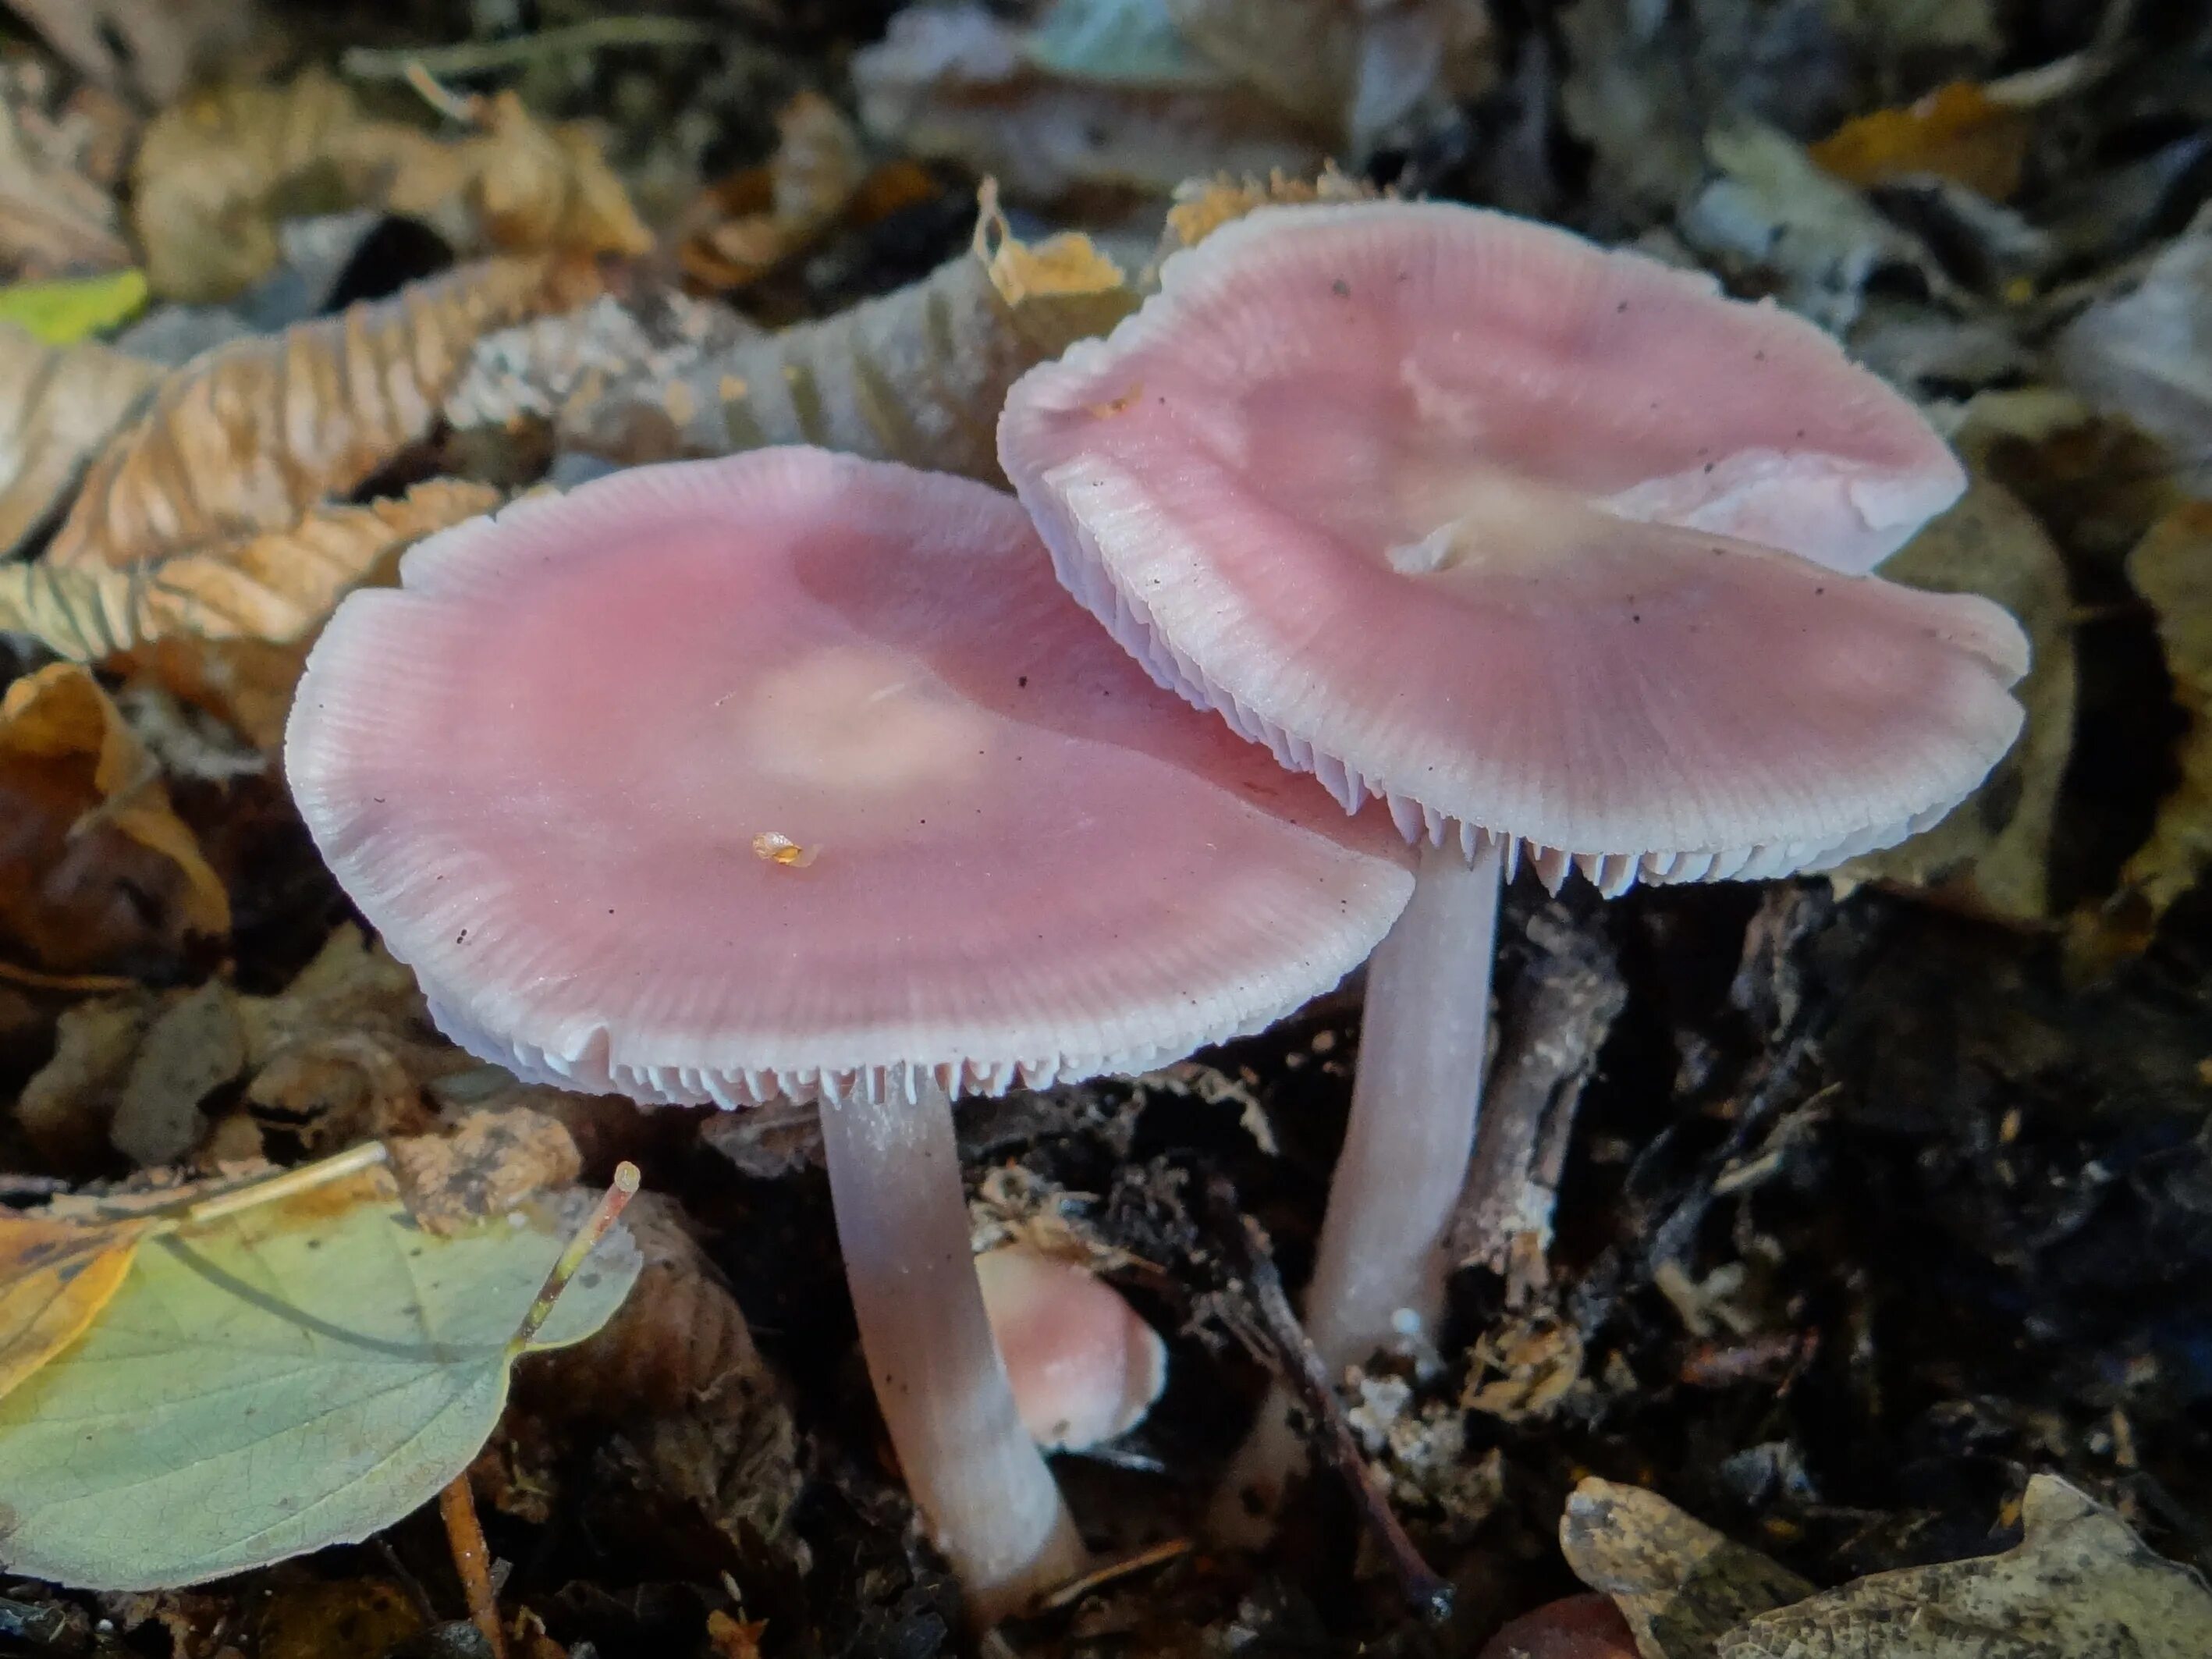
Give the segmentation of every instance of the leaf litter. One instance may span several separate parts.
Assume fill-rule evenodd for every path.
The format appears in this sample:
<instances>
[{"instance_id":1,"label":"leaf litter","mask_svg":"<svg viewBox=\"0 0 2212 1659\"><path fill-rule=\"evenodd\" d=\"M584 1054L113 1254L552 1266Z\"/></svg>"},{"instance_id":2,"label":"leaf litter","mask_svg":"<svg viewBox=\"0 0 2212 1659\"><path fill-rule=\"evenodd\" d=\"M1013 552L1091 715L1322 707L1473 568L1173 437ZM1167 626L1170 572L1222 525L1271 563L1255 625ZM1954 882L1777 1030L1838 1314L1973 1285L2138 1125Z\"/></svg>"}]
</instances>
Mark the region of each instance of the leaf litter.
<instances>
[{"instance_id":1,"label":"leaf litter","mask_svg":"<svg viewBox=\"0 0 2212 1659\"><path fill-rule=\"evenodd\" d=\"M290 818L271 760L302 653L335 602L422 535L550 477L802 439L995 479L990 424L1013 376L1127 314L1169 253L1260 203L1433 192L1536 212L1804 310L1931 408L1972 465L1974 489L1889 567L1904 580L1998 597L2034 638L2024 741L1976 798L1930 835L1825 884L1505 908L1497 1100L1527 1082L1562 1128L1504 1172L1514 1241L1473 1251L1437 1354L1339 1378L1343 1454L1459 1595L1445 1632L1407 1624L1375 1547L1351 1551L1318 1485L1273 1551L1249 1561L1176 1548L1254 1396L1245 1234L1203 1196L1225 1178L1297 1282L1357 1038L1343 998L1199 1066L1213 1085L1019 1096L963 1118L979 1231L1039 1233L1113 1272L1175 1344L1176 1388L1133 1441L1062 1469L1085 1521L1160 1565L1085 1587L1003 1644L1021 1651L1468 1651L1587 1566L1638 1603L1643 1658L1887 1659L1901 1629L1934 1652L2136 1641L2197 1605L2163 1558L2212 1564L2212 1472L2188 1423L2205 1389L2206 977L2202 369L2208 42L2150 9L1851 0L1582 0L1546 11L1412 1L1066 0L1030 7L733 5L710 21L438 6L365 27L282 3L256 10L258 54L213 9L19 7L45 37L0 68L0 307L47 335L1 334L0 615L26 724L0 757L0 1054L16 1095L0 1135L8 1181L100 1180L138 1164L155 1191L385 1139L393 1162L331 1225L383 1241L485 1238L480 1214L558 1203L635 1156L669 1194L636 1208L640 1288L594 1339L520 1370L511 1409L462 1383L476 1444L441 1455L483 1504L512 1644L528 1654L945 1652L957 1620L848 1368L851 1338L805 1117L718 1124L710 1157L691 1119L518 1084L442 1042L405 972L354 930ZM204 1593L100 1602L140 1642L275 1647L360 1613L359 1653L468 1632L431 1532L402 1520L375 1560L338 1553ZM137 1216L93 1224L77 1196L0 1215L0 1408L45 1387L151 1283L197 1308L210 1286ZM1626 1000L1599 1021L1539 1020L1563 962L1613 961ZM179 1397L228 1373L195 1353L160 1375ZM2112 1593L2053 1612L2054 1573L2080 1571ZM102 1548L175 1541L125 1525Z\"/></svg>"}]
</instances>

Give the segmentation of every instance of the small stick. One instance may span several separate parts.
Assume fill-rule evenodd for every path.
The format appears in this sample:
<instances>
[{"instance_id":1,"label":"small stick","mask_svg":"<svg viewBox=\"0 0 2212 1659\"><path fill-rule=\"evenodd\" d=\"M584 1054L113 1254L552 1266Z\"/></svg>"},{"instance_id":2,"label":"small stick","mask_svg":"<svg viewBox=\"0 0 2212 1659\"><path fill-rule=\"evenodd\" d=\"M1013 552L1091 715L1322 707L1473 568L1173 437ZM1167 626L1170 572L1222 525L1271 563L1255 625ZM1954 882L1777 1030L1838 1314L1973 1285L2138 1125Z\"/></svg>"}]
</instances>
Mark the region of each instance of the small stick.
<instances>
[{"instance_id":1,"label":"small stick","mask_svg":"<svg viewBox=\"0 0 2212 1659\"><path fill-rule=\"evenodd\" d=\"M458 1574L465 1592L471 1621L485 1638L495 1659L505 1659L506 1646L491 1575L490 1556L475 1508L468 1472L465 1470L440 1492L439 1504Z\"/></svg>"},{"instance_id":2,"label":"small stick","mask_svg":"<svg viewBox=\"0 0 2212 1659\"><path fill-rule=\"evenodd\" d=\"M1513 1293L1516 1263L1540 1273L1577 1105L1605 1040L1626 1000L1626 986L1610 950L1600 937L1579 930L1557 903L1532 917L1526 933L1533 953L1507 992L1498 1020L1501 1036L1467 1177L1446 1243L1455 1263L1485 1265L1508 1276L1509 1306L1526 1298Z\"/></svg>"},{"instance_id":3,"label":"small stick","mask_svg":"<svg viewBox=\"0 0 2212 1659\"><path fill-rule=\"evenodd\" d=\"M553 1267L509 1346L511 1353L523 1352L549 1317L561 1293L593 1249L612 1226L641 1185L641 1175L635 1164L624 1160L615 1169L612 1182L591 1215L569 1242Z\"/></svg>"},{"instance_id":4,"label":"small stick","mask_svg":"<svg viewBox=\"0 0 2212 1659\"><path fill-rule=\"evenodd\" d=\"M370 1140L326 1158L264 1179L254 1181L185 1206L177 1224L201 1224L234 1212L282 1200L386 1163L388 1154L382 1142Z\"/></svg>"},{"instance_id":5,"label":"small stick","mask_svg":"<svg viewBox=\"0 0 2212 1659\"><path fill-rule=\"evenodd\" d=\"M339 64L344 75L362 81L407 79L409 65L416 64L435 75L465 76L501 69L565 52L591 52L607 48L633 46L687 47L714 40L716 32L702 25L675 18L652 16L617 16L596 19L505 40L426 47L384 49L356 46L343 52Z\"/></svg>"},{"instance_id":6,"label":"small stick","mask_svg":"<svg viewBox=\"0 0 2212 1659\"><path fill-rule=\"evenodd\" d=\"M1034 1611L1040 1613L1064 1609L1093 1591L1135 1573L1170 1562L1190 1553L1194 1546L1190 1538L1171 1538L1109 1561L1055 1588L1037 1604Z\"/></svg>"},{"instance_id":7,"label":"small stick","mask_svg":"<svg viewBox=\"0 0 2212 1659\"><path fill-rule=\"evenodd\" d=\"M1239 1333L1291 1391L1315 1425L1311 1449L1337 1472L1350 1490L1363 1523L1388 1559L1413 1611L1429 1622L1441 1624L1451 1615L1454 1596L1451 1585L1428 1565L1397 1519L1359 1449L1325 1364L1297 1319L1272 1258L1269 1241L1259 1224L1239 1209L1231 1184L1218 1176L1208 1182L1207 1200L1221 1222L1236 1224L1231 1243L1236 1252L1260 1322L1259 1343Z\"/></svg>"},{"instance_id":8,"label":"small stick","mask_svg":"<svg viewBox=\"0 0 2212 1659\"><path fill-rule=\"evenodd\" d=\"M76 994L111 994L137 989L138 982L125 976L101 975L63 975L48 973L0 960L0 979L30 988Z\"/></svg>"}]
</instances>

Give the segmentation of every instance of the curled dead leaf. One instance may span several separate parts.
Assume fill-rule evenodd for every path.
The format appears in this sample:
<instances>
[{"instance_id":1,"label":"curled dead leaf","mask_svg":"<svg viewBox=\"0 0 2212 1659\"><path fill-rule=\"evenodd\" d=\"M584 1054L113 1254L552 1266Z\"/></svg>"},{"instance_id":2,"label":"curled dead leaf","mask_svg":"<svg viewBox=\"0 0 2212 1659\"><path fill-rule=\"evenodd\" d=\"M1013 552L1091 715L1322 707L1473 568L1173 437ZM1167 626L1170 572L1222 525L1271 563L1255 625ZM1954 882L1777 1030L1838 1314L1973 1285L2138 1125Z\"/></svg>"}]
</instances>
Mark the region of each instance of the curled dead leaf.
<instances>
[{"instance_id":1,"label":"curled dead leaf","mask_svg":"<svg viewBox=\"0 0 2212 1659\"><path fill-rule=\"evenodd\" d=\"M373 206L427 221L463 252L556 251L577 254L643 252L652 240L587 131L538 123L510 92L473 105L479 130L448 142L406 124L368 118L349 89L318 71L281 87L235 86L204 92L165 112L149 126L134 173L133 216L155 293L180 300L217 301L241 289L276 264L278 204L296 211L302 199L319 207Z\"/></svg>"},{"instance_id":2,"label":"curled dead leaf","mask_svg":"<svg viewBox=\"0 0 2212 1659\"><path fill-rule=\"evenodd\" d=\"M1494 76L1494 42L1485 9L1440 0L1166 0L1177 27L1199 50L1279 106L1360 155L1425 100L1456 103L1484 91Z\"/></svg>"},{"instance_id":3,"label":"curled dead leaf","mask_svg":"<svg viewBox=\"0 0 2212 1659\"><path fill-rule=\"evenodd\" d=\"M2052 1659L2126 1655L2134 1659L2193 1659L2212 1650L2212 1592L2195 1572L2153 1553L2118 1516L2057 1477L2031 1478L2020 1507L2025 1536L2016 1547L2001 1553L1873 1575L1753 1618L1718 1639L1717 1659Z\"/></svg>"},{"instance_id":4,"label":"curled dead leaf","mask_svg":"<svg viewBox=\"0 0 2212 1659\"><path fill-rule=\"evenodd\" d=\"M1979 593L2002 605L2020 621L2031 639L2031 670L2015 691L2027 714L2022 735L1982 785L1937 825L1892 849L1849 862L1839 873L1846 879L1884 881L1928 890L1940 902L2013 924L2037 924L2050 917L2048 880L2053 825L2062 777L2072 751L2076 693L2072 601L2061 556L2037 519L2002 487L1978 474L1962 501L1931 523L1883 567L1885 577L1937 592Z\"/></svg>"},{"instance_id":5,"label":"curled dead leaf","mask_svg":"<svg viewBox=\"0 0 2212 1659\"><path fill-rule=\"evenodd\" d=\"M1187 180L1175 190L1158 258L1194 246L1222 226L1264 206L1370 200L1380 194L1374 186L1330 165L1310 179L1276 172L1263 179L1255 177L1235 178L1224 174Z\"/></svg>"},{"instance_id":6,"label":"curled dead leaf","mask_svg":"<svg viewBox=\"0 0 2212 1659\"><path fill-rule=\"evenodd\" d=\"M249 639L291 645L314 632L345 592L387 572L397 552L426 534L493 509L502 497L494 488L456 479L439 479L417 485L405 496L368 504L315 508L295 526L123 570L96 564L57 565L43 561L0 566L0 629L32 635L62 658L94 663L173 635L209 641Z\"/></svg>"},{"instance_id":7,"label":"curled dead leaf","mask_svg":"<svg viewBox=\"0 0 2212 1659\"><path fill-rule=\"evenodd\" d=\"M1030 36L977 3L947 7L909 7L896 14L883 40L855 55L853 70L864 127L914 155L954 161L1001 182L1013 198L1048 201L1086 185L1164 193L1182 179L1212 167L1262 174L1275 167L1303 172L1320 164L1328 136L1257 92L1236 85L1168 86L1114 84L1053 73L1030 48Z\"/></svg>"},{"instance_id":8,"label":"curled dead leaf","mask_svg":"<svg viewBox=\"0 0 2212 1659\"><path fill-rule=\"evenodd\" d=\"M1741 1547L1650 1491L1588 1478L1571 1492L1560 1522L1560 1546L1570 1567L1584 1583L1609 1595L1636 1635L1640 1651L1668 1658L1711 1655L1716 1640L1753 1615L1801 1601L1814 1587L1757 1551Z\"/></svg>"},{"instance_id":9,"label":"curled dead leaf","mask_svg":"<svg viewBox=\"0 0 2212 1659\"><path fill-rule=\"evenodd\" d=\"M715 289L732 289L752 282L836 225L866 178L866 160L858 135L834 103L809 90L793 98L778 114L779 146L766 167L750 169L708 189L692 211L696 224L678 251L686 274Z\"/></svg>"},{"instance_id":10,"label":"curled dead leaf","mask_svg":"<svg viewBox=\"0 0 2212 1659\"><path fill-rule=\"evenodd\" d=\"M519 427L550 419L572 400L588 405L616 382L634 378L645 384L662 384L714 351L764 337L762 330L728 307L671 292L635 308L606 295L578 309L538 319L488 334L477 343L466 371L445 404L446 419L458 429Z\"/></svg>"},{"instance_id":11,"label":"curled dead leaf","mask_svg":"<svg viewBox=\"0 0 2212 1659\"><path fill-rule=\"evenodd\" d=\"M258 0L11 0L11 6L82 72L104 86L135 93L151 104L163 104L176 97L191 78L255 38L268 24Z\"/></svg>"},{"instance_id":12,"label":"curled dead leaf","mask_svg":"<svg viewBox=\"0 0 2212 1659\"><path fill-rule=\"evenodd\" d=\"M173 948L184 934L226 935L231 921L228 896L188 829L172 810L160 770L102 689L82 666L64 662L15 681L0 701L0 928L41 965L55 971L84 971L152 946Z\"/></svg>"},{"instance_id":13,"label":"curled dead leaf","mask_svg":"<svg viewBox=\"0 0 2212 1659\"><path fill-rule=\"evenodd\" d=\"M1808 149L1809 156L1822 168L1849 183L1863 187L1915 175L1936 174L1967 185L1995 201L2007 200L2018 188L2034 122L2031 110L1996 100L1971 82L1950 82L1906 106L1883 109L1851 118Z\"/></svg>"},{"instance_id":14,"label":"curled dead leaf","mask_svg":"<svg viewBox=\"0 0 2212 1659\"><path fill-rule=\"evenodd\" d=\"M0 385L7 392L0 405L0 553L14 550L58 507L88 459L124 422L160 376L158 367L92 342L58 348L42 343L21 329L0 324Z\"/></svg>"},{"instance_id":15,"label":"curled dead leaf","mask_svg":"<svg viewBox=\"0 0 2212 1659\"><path fill-rule=\"evenodd\" d=\"M131 251L121 234L118 210L110 191L83 170L88 160L84 141L45 115L21 76L0 76L0 269L36 278L70 271L108 270L130 264Z\"/></svg>"},{"instance_id":16,"label":"curled dead leaf","mask_svg":"<svg viewBox=\"0 0 2212 1659\"><path fill-rule=\"evenodd\" d=\"M689 1231L679 1206L655 1194L634 1199L623 1218L645 1261L634 1296L605 1329L569 1353L545 1358L526 1385L532 1395L542 1395L564 1417L615 1419L695 1410L702 1396L764 1397L774 1390L745 1320L721 1274Z\"/></svg>"},{"instance_id":17,"label":"curled dead leaf","mask_svg":"<svg viewBox=\"0 0 2212 1659\"><path fill-rule=\"evenodd\" d=\"M1108 330L1133 307L1137 296L1122 271L1084 236L1066 233L1031 246L1012 237L988 189L973 247L920 282L817 322L704 355L672 376L630 375L595 398L571 400L556 428L568 445L629 463L723 453L782 443L807 443L996 480L995 421L1007 389L1020 374L1080 338Z\"/></svg>"},{"instance_id":18,"label":"curled dead leaf","mask_svg":"<svg viewBox=\"0 0 2212 1659\"><path fill-rule=\"evenodd\" d=\"M2141 945L2167 908L2212 868L2212 502L2191 501L2164 517L2128 556L2129 580L2153 611L2176 699L2188 721L2178 750L2179 781L2160 805L2148 839L2130 858L2122 872L2120 896L2106 908L2110 925Z\"/></svg>"},{"instance_id":19,"label":"curled dead leaf","mask_svg":"<svg viewBox=\"0 0 2212 1659\"><path fill-rule=\"evenodd\" d=\"M402 1137L389 1143L390 1164L411 1215L431 1232L455 1232L485 1218L506 1214L532 1194L570 1185L581 1172L578 1150L564 1127L554 1119L522 1108L469 1113L445 1133Z\"/></svg>"},{"instance_id":20,"label":"curled dead leaf","mask_svg":"<svg viewBox=\"0 0 2212 1659\"><path fill-rule=\"evenodd\" d=\"M107 443L46 556L52 564L129 566L213 542L291 526L315 502L353 489L431 428L477 337L492 329L579 302L597 283L588 264L538 258L487 260L406 288L392 298L216 349L165 380L143 414Z\"/></svg>"}]
</instances>

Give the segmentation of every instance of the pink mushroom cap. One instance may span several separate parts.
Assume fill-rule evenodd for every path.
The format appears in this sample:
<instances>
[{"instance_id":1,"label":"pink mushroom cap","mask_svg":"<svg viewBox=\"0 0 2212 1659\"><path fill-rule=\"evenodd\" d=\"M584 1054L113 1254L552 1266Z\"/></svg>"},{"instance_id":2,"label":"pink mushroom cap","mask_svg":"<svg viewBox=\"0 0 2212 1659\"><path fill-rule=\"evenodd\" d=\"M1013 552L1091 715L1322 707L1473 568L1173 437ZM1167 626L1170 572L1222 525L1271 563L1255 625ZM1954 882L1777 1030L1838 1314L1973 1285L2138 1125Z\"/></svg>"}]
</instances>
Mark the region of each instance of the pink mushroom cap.
<instances>
[{"instance_id":1,"label":"pink mushroom cap","mask_svg":"<svg viewBox=\"0 0 2212 1659\"><path fill-rule=\"evenodd\" d=\"M912 1095L930 1078L950 1094L1138 1069L1273 1021L1341 978L1380 939L1411 892L1409 860L1384 824L1341 817L1323 795L1155 688L1059 586L1019 506L981 484L816 451L793 449L633 470L444 532L405 556L400 587L349 597L313 652L288 732L287 767L301 810L339 881L422 983L439 1024L466 1047L529 1078L677 1103Z\"/></svg>"},{"instance_id":2,"label":"pink mushroom cap","mask_svg":"<svg viewBox=\"0 0 2212 1659\"><path fill-rule=\"evenodd\" d=\"M1164 1342L1114 1288L1080 1264L1016 1243L994 1249L975 1258L989 1322L1006 1363L1018 1408L1032 1440L1048 1450L1084 1450L1128 1431L1141 1422L1166 1385L1167 1356Z\"/></svg>"},{"instance_id":3,"label":"pink mushroom cap","mask_svg":"<svg viewBox=\"0 0 2212 1659\"><path fill-rule=\"evenodd\" d=\"M1632 882L1784 875L1891 843L1937 819L1976 786L2017 735L2027 641L2008 615L1979 598L1929 594L1860 576L1961 490L1960 465L1911 406L1801 319L1722 298L1709 282L1540 226L1468 207L1386 203L1262 209L1166 263L1159 292L1105 340L1084 343L1017 383L1000 424L1000 457L1070 588L1160 680L1323 781L1349 809L1382 795L1408 836L1527 845L1548 881L1577 866L1612 891Z\"/></svg>"}]
</instances>

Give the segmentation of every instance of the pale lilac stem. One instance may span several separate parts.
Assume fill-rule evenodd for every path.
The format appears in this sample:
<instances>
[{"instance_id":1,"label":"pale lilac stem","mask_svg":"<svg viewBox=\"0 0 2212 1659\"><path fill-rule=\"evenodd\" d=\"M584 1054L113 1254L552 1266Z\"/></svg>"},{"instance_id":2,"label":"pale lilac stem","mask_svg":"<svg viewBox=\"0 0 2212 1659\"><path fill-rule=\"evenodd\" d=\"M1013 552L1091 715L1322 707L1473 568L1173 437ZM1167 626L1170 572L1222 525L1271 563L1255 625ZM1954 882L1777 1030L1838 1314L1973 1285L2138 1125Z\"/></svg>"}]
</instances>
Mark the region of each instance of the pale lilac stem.
<instances>
[{"instance_id":1,"label":"pale lilac stem","mask_svg":"<svg viewBox=\"0 0 2212 1659\"><path fill-rule=\"evenodd\" d=\"M975 1274L950 1102L933 1082L926 1082L912 1103L900 1094L879 1104L856 1099L821 1108L822 1133L848 1279L876 1396L909 1488L937 1544L952 1564L979 1623L990 1624L1084 1570L1085 1552L1051 1473L1022 1424Z\"/></svg>"},{"instance_id":2,"label":"pale lilac stem","mask_svg":"<svg viewBox=\"0 0 2212 1659\"><path fill-rule=\"evenodd\" d=\"M1335 1370L1413 1337L1432 1340L1449 1268L1442 1249L1468 1168L1482 1088L1501 874L1500 842L1486 839L1469 864L1454 844L1425 848L1409 906L1370 958L1350 1119L1334 1173L1304 1315L1306 1331L1323 1360Z\"/></svg>"},{"instance_id":3,"label":"pale lilac stem","mask_svg":"<svg viewBox=\"0 0 2212 1659\"><path fill-rule=\"evenodd\" d=\"M1425 848L1410 904L1370 958L1351 1115L1337 1164L1305 1303L1304 1329L1331 1373L1412 1340L1432 1340L1450 1265L1443 1249L1469 1164L1481 1093L1502 864L1502 842L1485 838L1470 864L1454 844ZM1278 1386L1226 1474L1209 1521L1213 1536L1224 1544L1253 1545L1265 1540L1289 1477L1304 1463L1304 1445L1291 1420L1291 1396Z\"/></svg>"}]
</instances>

